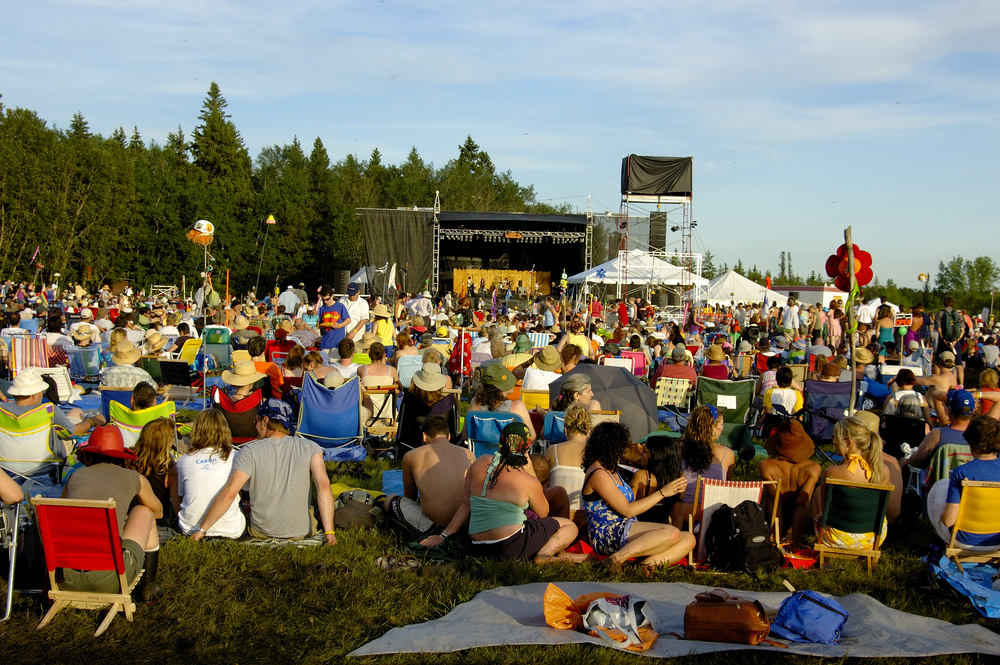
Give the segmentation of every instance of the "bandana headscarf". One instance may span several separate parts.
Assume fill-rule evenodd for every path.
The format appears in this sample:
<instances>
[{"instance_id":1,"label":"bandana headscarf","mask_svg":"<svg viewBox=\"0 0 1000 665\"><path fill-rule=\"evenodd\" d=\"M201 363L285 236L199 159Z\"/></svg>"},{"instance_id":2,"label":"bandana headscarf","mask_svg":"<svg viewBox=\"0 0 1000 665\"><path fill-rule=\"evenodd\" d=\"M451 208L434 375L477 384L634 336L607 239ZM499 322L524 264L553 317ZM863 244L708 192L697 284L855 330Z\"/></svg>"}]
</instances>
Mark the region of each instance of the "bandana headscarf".
<instances>
[{"instance_id":1,"label":"bandana headscarf","mask_svg":"<svg viewBox=\"0 0 1000 665\"><path fill-rule=\"evenodd\" d=\"M493 465L494 469L489 478L488 489L493 488L504 468L520 468L528 464L528 450L531 444L531 437L529 428L522 422L512 422L505 426L501 434L498 451L494 455Z\"/></svg>"}]
</instances>

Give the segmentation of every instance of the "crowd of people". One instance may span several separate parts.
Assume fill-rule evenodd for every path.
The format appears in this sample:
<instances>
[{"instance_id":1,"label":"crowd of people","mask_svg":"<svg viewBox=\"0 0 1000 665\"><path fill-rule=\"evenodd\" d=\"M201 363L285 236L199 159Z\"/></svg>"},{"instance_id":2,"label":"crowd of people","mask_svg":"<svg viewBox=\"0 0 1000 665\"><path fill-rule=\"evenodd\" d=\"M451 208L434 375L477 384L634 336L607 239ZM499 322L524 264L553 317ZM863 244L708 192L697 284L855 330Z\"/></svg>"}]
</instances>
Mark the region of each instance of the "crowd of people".
<instances>
[{"instance_id":1,"label":"crowd of people","mask_svg":"<svg viewBox=\"0 0 1000 665\"><path fill-rule=\"evenodd\" d=\"M767 440L768 457L758 463L761 478L781 481L782 494L774 494L791 547L805 546L814 533L817 542L849 547L873 535L814 528L821 510L825 477L894 486L882 534L904 513L904 469L926 469L942 444L966 445L974 460L949 472L927 492L928 515L943 538L950 538L963 478L1000 481L1000 399L996 326L959 312L950 298L933 318L916 306L906 331L895 328L890 306L857 308L855 330L842 302L803 306L791 298L781 306L747 304L668 315L636 299L579 305L544 297L522 312L455 294L437 300L427 291L387 303L363 298L353 282L342 297L323 285L313 303L301 284L267 298L225 303L208 284L195 303L102 289L95 295L3 285L8 325L0 333L8 360L10 339L35 335L47 341L50 363L65 361L65 350L94 345L101 347L100 385L132 391L132 409L152 408L159 387L141 361L176 354L211 329L226 330L234 353L222 376L230 401L259 400L249 442L234 446L233 423L216 407L198 413L184 438L167 417L150 421L131 449L99 413L51 408L55 428L82 439L62 495L72 498L115 498L129 571L144 568L142 598L157 599L158 525L192 538L303 539L314 535L335 546L334 503L321 446L295 433L297 391L307 379L334 390L358 376L368 423L379 417L369 391L392 386L400 392L406 416L398 425L404 492L378 500L389 521L430 548L460 536L473 556L576 563L600 558L612 571L637 558L646 572L684 560L696 545L687 527L699 478L732 479L735 453L720 441L725 419L714 404L693 407L679 438L655 437L640 447L626 426L616 421L593 423L603 397L577 367L628 355L639 378L654 388L660 379L755 379L760 412L784 418ZM832 432L837 463L821 469L798 421L805 387L791 369L798 364L809 381L858 382L864 409L839 421ZM465 389L468 411L511 413L519 418L503 429L496 453L475 458L468 448L454 444L469 437L452 415ZM17 416L57 399L45 377L28 367L1 385L5 410ZM534 454L546 409L526 406L519 393L544 390L565 375L551 409L564 414L566 440ZM890 452L884 446L887 423L882 413L923 421L921 438ZM102 576L66 574L70 586L96 590L110 583ZM971 545L1000 545L1000 536L964 536ZM73 446L53 439L52 453L69 460ZM42 472L0 464L20 478ZM18 499L5 481L0 486L4 502ZM212 358L201 358L191 371L211 369ZM569 547L583 537L594 554Z\"/></svg>"}]
</instances>

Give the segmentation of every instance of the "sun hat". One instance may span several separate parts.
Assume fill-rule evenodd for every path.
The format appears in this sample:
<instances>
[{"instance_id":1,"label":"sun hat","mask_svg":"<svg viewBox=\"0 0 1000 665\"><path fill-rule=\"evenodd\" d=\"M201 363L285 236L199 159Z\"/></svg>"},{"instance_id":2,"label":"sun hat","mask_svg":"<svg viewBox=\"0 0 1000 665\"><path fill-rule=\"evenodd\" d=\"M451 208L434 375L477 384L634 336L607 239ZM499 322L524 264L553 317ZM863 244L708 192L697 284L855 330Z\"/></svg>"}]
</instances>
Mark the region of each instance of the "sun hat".
<instances>
[{"instance_id":1,"label":"sun hat","mask_svg":"<svg viewBox=\"0 0 1000 665\"><path fill-rule=\"evenodd\" d=\"M814 443L805 431L801 423L797 420L792 419L784 422L778 427L766 441L765 448L769 456L774 459L783 459L795 464L808 460L812 455L815 449Z\"/></svg>"},{"instance_id":2,"label":"sun hat","mask_svg":"<svg viewBox=\"0 0 1000 665\"><path fill-rule=\"evenodd\" d=\"M273 398L263 400L257 411L257 417L265 417L272 421L277 422L284 426L290 433L294 433L293 418L293 414L292 407L286 402L282 400Z\"/></svg>"},{"instance_id":3,"label":"sun hat","mask_svg":"<svg viewBox=\"0 0 1000 665\"><path fill-rule=\"evenodd\" d=\"M562 366L562 362L561 355L554 346L548 345L541 349L535 356L532 364L535 368L546 371L554 371Z\"/></svg>"},{"instance_id":4,"label":"sun hat","mask_svg":"<svg viewBox=\"0 0 1000 665\"><path fill-rule=\"evenodd\" d=\"M786 337L782 336L777 336L774 341L776 347L783 349L788 347L788 341Z\"/></svg>"},{"instance_id":5,"label":"sun hat","mask_svg":"<svg viewBox=\"0 0 1000 665\"><path fill-rule=\"evenodd\" d=\"M446 378L441 372L441 366L433 363L423 363L421 369L414 374L412 378L413 385L422 390L430 392L435 392L443 389L447 383Z\"/></svg>"},{"instance_id":6,"label":"sun hat","mask_svg":"<svg viewBox=\"0 0 1000 665\"><path fill-rule=\"evenodd\" d=\"M293 329L293 322L289 319L283 319L280 324L280 328L290 333Z\"/></svg>"},{"instance_id":7,"label":"sun hat","mask_svg":"<svg viewBox=\"0 0 1000 665\"><path fill-rule=\"evenodd\" d=\"M94 329L88 324L82 323L75 328L71 333L72 338L80 341L91 338Z\"/></svg>"},{"instance_id":8,"label":"sun hat","mask_svg":"<svg viewBox=\"0 0 1000 665\"><path fill-rule=\"evenodd\" d=\"M482 368L482 379L483 383L493 386L503 392L510 390L516 385L516 379L511 371L506 367L499 363L493 363Z\"/></svg>"},{"instance_id":9,"label":"sun hat","mask_svg":"<svg viewBox=\"0 0 1000 665\"><path fill-rule=\"evenodd\" d=\"M621 351L620 345L615 342L609 342L604 345L604 352L615 356L619 355Z\"/></svg>"},{"instance_id":10,"label":"sun hat","mask_svg":"<svg viewBox=\"0 0 1000 665\"><path fill-rule=\"evenodd\" d=\"M438 338L448 338L449 336L448 328L445 326L441 326L437 328L434 336Z\"/></svg>"},{"instance_id":11,"label":"sun hat","mask_svg":"<svg viewBox=\"0 0 1000 665\"><path fill-rule=\"evenodd\" d=\"M150 351L157 351L163 348L166 344L167 340L159 333L153 330L152 334L146 336L145 341Z\"/></svg>"},{"instance_id":12,"label":"sun hat","mask_svg":"<svg viewBox=\"0 0 1000 665\"><path fill-rule=\"evenodd\" d=\"M120 429L114 425L105 425L94 428L84 446L79 446L76 453L87 453L128 460L137 460L136 455L132 450L126 449Z\"/></svg>"},{"instance_id":13,"label":"sun hat","mask_svg":"<svg viewBox=\"0 0 1000 665\"><path fill-rule=\"evenodd\" d=\"M429 332L423 332L420 337L420 346L424 347L425 346L429 346L433 344L433 335Z\"/></svg>"},{"instance_id":14,"label":"sun hat","mask_svg":"<svg viewBox=\"0 0 1000 665\"><path fill-rule=\"evenodd\" d=\"M687 355L687 351L685 347L678 344L673 349L671 352L671 359L676 363L682 362L686 360Z\"/></svg>"},{"instance_id":15,"label":"sun hat","mask_svg":"<svg viewBox=\"0 0 1000 665\"><path fill-rule=\"evenodd\" d=\"M920 342L914 339L908 343L908 349L911 350L915 350L920 348Z\"/></svg>"},{"instance_id":16,"label":"sun hat","mask_svg":"<svg viewBox=\"0 0 1000 665\"><path fill-rule=\"evenodd\" d=\"M519 330L517 326L513 324L508 324L504 330L505 334L510 335L516 335Z\"/></svg>"},{"instance_id":17,"label":"sun hat","mask_svg":"<svg viewBox=\"0 0 1000 665\"><path fill-rule=\"evenodd\" d=\"M249 360L245 360L234 363L232 371L225 369L222 373L222 379L226 384L234 386L243 386L252 384L265 378L265 374L257 372L253 361Z\"/></svg>"},{"instance_id":18,"label":"sun hat","mask_svg":"<svg viewBox=\"0 0 1000 665\"><path fill-rule=\"evenodd\" d=\"M249 320L241 314L235 317L233 324L233 329L238 331L245 329L249 326Z\"/></svg>"},{"instance_id":19,"label":"sun hat","mask_svg":"<svg viewBox=\"0 0 1000 665\"><path fill-rule=\"evenodd\" d=\"M449 321L448 320L448 316L444 312L440 312L434 317L434 321L441 322Z\"/></svg>"},{"instance_id":20,"label":"sun hat","mask_svg":"<svg viewBox=\"0 0 1000 665\"><path fill-rule=\"evenodd\" d=\"M880 426L880 420L878 415L869 411L859 410L854 413L854 416L861 420L869 429L872 433L877 434Z\"/></svg>"},{"instance_id":21,"label":"sun hat","mask_svg":"<svg viewBox=\"0 0 1000 665\"><path fill-rule=\"evenodd\" d=\"M345 380L340 371L331 371L326 374L323 380L323 385L329 389L334 389L339 387L345 383Z\"/></svg>"},{"instance_id":22,"label":"sun hat","mask_svg":"<svg viewBox=\"0 0 1000 665\"><path fill-rule=\"evenodd\" d=\"M385 304L380 303L373 308L371 313L376 317L385 318L390 318L390 314L388 309Z\"/></svg>"},{"instance_id":23,"label":"sun hat","mask_svg":"<svg viewBox=\"0 0 1000 665\"><path fill-rule=\"evenodd\" d=\"M131 341L123 340L118 343L112 356L112 362L116 365L129 365L133 364L141 357L141 353Z\"/></svg>"},{"instance_id":24,"label":"sun hat","mask_svg":"<svg viewBox=\"0 0 1000 665\"><path fill-rule=\"evenodd\" d=\"M862 347L855 349L853 359L856 364L867 365L873 362L875 356L866 348Z\"/></svg>"},{"instance_id":25,"label":"sun hat","mask_svg":"<svg viewBox=\"0 0 1000 665\"><path fill-rule=\"evenodd\" d=\"M421 294L422 297L426 298L430 298L432 297L430 292L428 291L423 291Z\"/></svg>"},{"instance_id":26,"label":"sun hat","mask_svg":"<svg viewBox=\"0 0 1000 665\"><path fill-rule=\"evenodd\" d=\"M738 347L738 353L743 354L751 352L753 348L749 341L745 340L741 340L741 341Z\"/></svg>"},{"instance_id":27,"label":"sun hat","mask_svg":"<svg viewBox=\"0 0 1000 665\"><path fill-rule=\"evenodd\" d=\"M517 336L514 346L514 353L526 353L532 348L530 339L528 335L522 333Z\"/></svg>"},{"instance_id":28,"label":"sun hat","mask_svg":"<svg viewBox=\"0 0 1000 665\"><path fill-rule=\"evenodd\" d=\"M361 351L367 351L371 345L380 339L370 332L365 332L362 336L361 340L356 343L356 348Z\"/></svg>"},{"instance_id":29,"label":"sun hat","mask_svg":"<svg viewBox=\"0 0 1000 665\"><path fill-rule=\"evenodd\" d=\"M711 344L705 353L706 358L713 361L721 361L725 360L726 356L721 346L715 344Z\"/></svg>"},{"instance_id":30,"label":"sun hat","mask_svg":"<svg viewBox=\"0 0 1000 665\"><path fill-rule=\"evenodd\" d=\"M558 333L561 332L561 328L557 323L549 328L550 332L554 333Z\"/></svg>"},{"instance_id":31,"label":"sun hat","mask_svg":"<svg viewBox=\"0 0 1000 665\"><path fill-rule=\"evenodd\" d=\"M27 320L32 319L34 315L32 309L25 309L19 312L19 316L20 320Z\"/></svg>"},{"instance_id":32,"label":"sun hat","mask_svg":"<svg viewBox=\"0 0 1000 665\"><path fill-rule=\"evenodd\" d=\"M29 396L43 392L48 389L48 384L43 380L37 368L29 367L17 373L17 374L11 386L8 390L8 394L15 396Z\"/></svg>"}]
</instances>

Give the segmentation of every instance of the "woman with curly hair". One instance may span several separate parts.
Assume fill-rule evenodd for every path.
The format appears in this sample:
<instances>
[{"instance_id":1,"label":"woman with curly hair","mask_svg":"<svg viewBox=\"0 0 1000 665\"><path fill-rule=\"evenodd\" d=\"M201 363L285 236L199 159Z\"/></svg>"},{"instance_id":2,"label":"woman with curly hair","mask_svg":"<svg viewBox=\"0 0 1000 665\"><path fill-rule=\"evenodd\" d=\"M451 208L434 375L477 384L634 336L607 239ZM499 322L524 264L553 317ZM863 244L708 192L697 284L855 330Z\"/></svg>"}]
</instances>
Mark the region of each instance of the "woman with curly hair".
<instances>
[{"instance_id":1,"label":"woman with curly hair","mask_svg":"<svg viewBox=\"0 0 1000 665\"><path fill-rule=\"evenodd\" d=\"M649 577L658 567L681 561L696 545L694 536L669 525L638 521L637 516L647 511L663 499L684 492L687 481L683 476L674 479L642 499L635 500L631 487L623 481L618 472L618 466L631 443L631 436L627 427L619 423L604 422L593 429L585 447L582 466L586 469L582 497L588 520L588 529L591 543L597 553L608 557L604 562L613 573L619 571L623 563L631 558L645 556L642 564L644 573Z\"/></svg>"},{"instance_id":2,"label":"woman with curly hair","mask_svg":"<svg viewBox=\"0 0 1000 665\"><path fill-rule=\"evenodd\" d=\"M682 475L680 451L676 438L665 436L650 436L643 447L639 463L641 467L633 476L630 485L637 499L643 499ZM639 516L641 520L666 524L669 523L672 507L680 497L675 495L664 499Z\"/></svg>"},{"instance_id":3,"label":"woman with curly hair","mask_svg":"<svg viewBox=\"0 0 1000 665\"><path fill-rule=\"evenodd\" d=\"M176 519L176 515L171 509L170 488L176 481L176 472L171 451L176 439L176 434L173 423L169 418L161 417L147 423L142 429L133 450L137 460L127 462L127 467L138 472L148 480L153 491L163 506L163 516L156 521L159 526L172 526Z\"/></svg>"},{"instance_id":4,"label":"woman with curly hair","mask_svg":"<svg viewBox=\"0 0 1000 665\"><path fill-rule=\"evenodd\" d=\"M724 420L714 405L704 405L698 407L693 411L679 444L681 453L682 472L688 483L682 499L674 505L671 520L674 524L682 524L693 511L696 486L698 477L727 481L735 463L735 455L731 449L715 442L723 432Z\"/></svg>"},{"instance_id":5,"label":"woman with curly hair","mask_svg":"<svg viewBox=\"0 0 1000 665\"><path fill-rule=\"evenodd\" d=\"M556 411L566 411L571 404L575 402L581 403L588 407L591 412L600 411L601 406L598 400L594 399L590 379L586 374L578 373L567 377L560 388L560 392L551 408Z\"/></svg>"}]
</instances>

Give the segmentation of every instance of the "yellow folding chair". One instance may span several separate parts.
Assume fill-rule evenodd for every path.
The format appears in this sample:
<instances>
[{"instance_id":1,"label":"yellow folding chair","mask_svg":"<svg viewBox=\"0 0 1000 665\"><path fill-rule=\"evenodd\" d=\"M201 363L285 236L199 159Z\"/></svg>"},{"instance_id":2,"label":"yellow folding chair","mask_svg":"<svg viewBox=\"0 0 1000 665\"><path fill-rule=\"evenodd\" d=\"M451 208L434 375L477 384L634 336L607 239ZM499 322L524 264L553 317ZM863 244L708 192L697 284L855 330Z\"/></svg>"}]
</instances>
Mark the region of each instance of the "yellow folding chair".
<instances>
[{"instance_id":1,"label":"yellow folding chair","mask_svg":"<svg viewBox=\"0 0 1000 665\"><path fill-rule=\"evenodd\" d=\"M1000 546L990 549L979 547L973 548L958 542L957 537L960 531L972 534L983 535L1000 533L1000 482L973 481L962 479L962 490L957 519L952 531L952 536L945 553L947 557L953 560L959 571L964 573L961 561L976 562L990 562L1000 559Z\"/></svg>"},{"instance_id":2,"label":"yellow folding chair","mask_svg":"<svg viewBox=\"0 0 1000 665\"><path fill-rule=\"evenodd\" d=\"M548 410L550 402L550 395L548 390L541 391L531 390L522 390L520 399L529 411L537 407Z\"/></svg>"}]
</instances>

